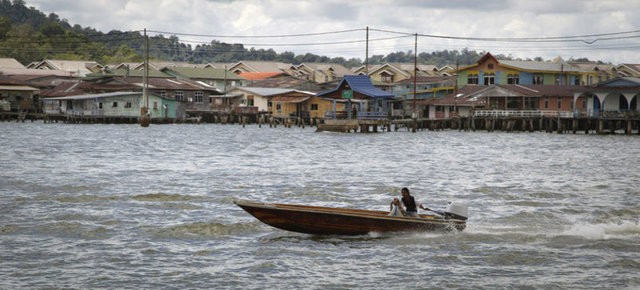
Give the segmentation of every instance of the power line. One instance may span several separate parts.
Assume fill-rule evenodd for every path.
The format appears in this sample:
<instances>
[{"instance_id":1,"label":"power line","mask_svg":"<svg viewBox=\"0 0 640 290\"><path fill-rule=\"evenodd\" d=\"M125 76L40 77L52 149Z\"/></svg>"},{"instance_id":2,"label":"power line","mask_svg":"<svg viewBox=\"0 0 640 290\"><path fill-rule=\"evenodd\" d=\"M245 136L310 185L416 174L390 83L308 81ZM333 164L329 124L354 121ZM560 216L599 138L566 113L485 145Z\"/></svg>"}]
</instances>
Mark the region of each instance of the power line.
<instances>
[{"instance_id":1,"label":"power line","mask_svg":"<svg viewBox=\"0 0 640 290\"><path fill-rule=\"evenodd\" d=\"M464 40L498 42L582 42L588 44L592 44L598 41L636 38L640 38L640 35L622 36L612 37L616 35L622 35L640 33L640 30L630 30L632 31L615 32L611 33L591 34L567 36L549 37L493 37L489 38L479 37L471 37L451 36L427 34L419 33L418 36L432 38L462 40ZM407 35L414 35L410 33L378 29L370 29L371 31Z\"/></svg>"},{"instance_id":2,"label":"power line","mask_svg":"<svg viewBox=\"0 0 640 290\"><path fill-rule=\"evenodd\" d=\"M289 34L273 35L226 35L204 34L183 33L177 32L169 32L163 31L147 30L147 32L157 33L162 34L179 35L186 36L209 37L214 38L276 38L299 37L318 36L323 35L340 34L360 31L364 31L366 29L352 29L348 30L344 30L312 33Z\"/></svg>"},{"instance_id":3,"label":"power line","mask_svg":"<svg viewBox=\"0 0 640 290\"><path fill-rule=\"evenodd\" d=\"M361 40L335 41L329 42L300 43L243 43L243 45L248 46L255 46L259 47L264 46L312 46L325 45L344 44L365 43L367 40L363 39ZM370 42L374 42L379 41L397 39L407 37L405 36L399 36L395 37L391 37L372 39L368 40ZM187 43L200 43L197 41L184 41ZM208 44L211 42L200 42L203 44Z\"/></svg>"},{"instance_id":4,"label":"power line","mask_svg":"<svg viewBox=\"0 0 640 290\"><path fill-rule=\"evenodd\" d=\"M639 46L637 41L625 41L640 39L640 30L635 30L607 33L546 37L468 37L413 33L371 28L370 31L389 34L393 36L368 39L369 43L379 43L371 48L374 54L387 53L391 51L412 51L414 44L412 40L415 35L425 38L430 38L435 40L424 46L431 48L440 47L446 49L472 48L486 50L512 51L516 52L529 51L571 51L638 50ZM152 49L158 52L176 52L180 54L203 53L257 53L272 54L272 51L225 50L224 48L215 48L215 38L233 38L242 39L248 43L234 43L243 47L292 48L307 47L310 53L315 50L317 54L336 53L343 53L352 54L363 50L355 47L359 44L365 43L364 35L355 38L344 34L363 32L367 30L363 29L349 29L342 30L308 33L269 35L226 35L183 33L151 30L147 32L173 35L187 36L197 38L213 38L209 41L180 39L161 35L152 36L150 39L153 47L154 40L172 41L155 44L163 46ZM84 35L54 35L45 44L53 47L44 50L49 53L59 53L72 52L77 49L81 49L80 45L96 42L107 44L128 43L141 39L140 31L126 31L117 33ZM14 39L9 43L0 43L0 51L11 51L19 48L23 51L43 52L35 48L28 48L30 44L39 46L43 44L43 39L39 37ZM269 41L258 43L250 40L285 38L301 39L310 37L310 41L301 42L292 41L288 43ZM487 44L483 42L492 42L496 45ZM5 44L10 44L13 48L8 48ZM116 48L107 46L108 50ZM131 48L136 49L135 44ZM231 45L223 42L224 45Z\"/></svg>"}]
</instances>

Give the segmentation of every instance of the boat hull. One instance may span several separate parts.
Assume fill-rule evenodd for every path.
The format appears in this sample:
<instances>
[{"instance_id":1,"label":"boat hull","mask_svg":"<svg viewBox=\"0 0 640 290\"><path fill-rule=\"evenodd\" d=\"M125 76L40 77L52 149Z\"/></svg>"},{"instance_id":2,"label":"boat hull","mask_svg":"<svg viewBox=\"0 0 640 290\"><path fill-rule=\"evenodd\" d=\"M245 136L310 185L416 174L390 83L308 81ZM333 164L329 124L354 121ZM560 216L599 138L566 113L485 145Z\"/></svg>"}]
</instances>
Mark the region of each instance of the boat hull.
<instances>
[{"instance_id":1,"label":"boat hull","mask_svg":"<svg viewBox=\"0 0 640 290\"><path fill-rule=\"evenodd\" d=\"M262 203L247 201L235 200L234 203L259 220L266 224L280 229L302 233L320 235L362 235L372 232L383 233L387 232L418 231L424 232L435 231L463 230L466 226L466 222L461 220L443 218L438 216L424 215L417 217L397 217L387 216L388 212L340 208L335 208L300 205Z\"/></svg>"}]
</instances>

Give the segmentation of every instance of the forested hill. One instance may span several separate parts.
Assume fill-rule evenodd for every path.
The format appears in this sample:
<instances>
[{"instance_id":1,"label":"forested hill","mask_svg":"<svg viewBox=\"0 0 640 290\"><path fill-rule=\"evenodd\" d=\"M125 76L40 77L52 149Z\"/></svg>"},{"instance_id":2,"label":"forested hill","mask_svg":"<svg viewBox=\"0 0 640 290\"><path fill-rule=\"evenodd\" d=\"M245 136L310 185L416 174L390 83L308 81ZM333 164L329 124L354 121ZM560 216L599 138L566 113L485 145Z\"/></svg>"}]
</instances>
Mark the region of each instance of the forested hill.
<instances>
[{"instance_id":1,"label":"forested hill","mask_svg":"<svg viewBox=\"0 0 640 290\"><path fill-rule=\"evenodd\" d=\"M128 62L140 62L143 58L143 34L138 31L112 31L104 33L89 27L83 27L77 24L72 25L54 13L47 15L32 7L27 7L23 0L0 0L0 58L14 58L24 64L45 59L92 60L105 64ZM227 44L213 39L212 43L194 46L182 43L178 37L158 35L150 37L150 57L155 60L189 62L196 63L249 61L253 60L270 61L278 61L296 64L304 62L326 62L339 63L349 67L362 66L363 60L358 58L346 59L341 57L331 58L308 53L299 55L289 52L278 53L271 49L247 49L241 44ZM474 63L485 53L463 49L462 51L452 50L419 53L418 63L441 65L458 63L462 65ZM370 56L369 63L374 64L389 62L413 62L413 53L409 51ZM509 58L498 54L499 58Z\"/></svg>"}]
</instances>

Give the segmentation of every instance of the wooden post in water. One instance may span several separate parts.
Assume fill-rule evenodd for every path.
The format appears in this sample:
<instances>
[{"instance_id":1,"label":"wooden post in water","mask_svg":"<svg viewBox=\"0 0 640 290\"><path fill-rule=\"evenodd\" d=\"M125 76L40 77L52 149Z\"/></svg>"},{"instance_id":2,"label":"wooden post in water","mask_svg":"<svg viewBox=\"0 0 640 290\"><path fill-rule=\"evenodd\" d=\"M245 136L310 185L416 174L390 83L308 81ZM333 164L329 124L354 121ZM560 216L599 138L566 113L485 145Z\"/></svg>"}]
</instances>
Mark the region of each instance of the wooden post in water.
<instances>
[{"instance_id":1,"label":"wooden post in water","mask_svg":"<svg viewBox=\"0 0 640 290\"><path fill-rule=\"evenodd\" d=\"M470 127L471 125L471 129L474 133L476 130L476 128L475 119L473 115L471 117L470 123L471 121Z\"/></svg>"},{"instance_id":2,"label":"wooden post in water","mask_svg":"<svg viewBox=\"0 0 640 290\"><path fill-rule=\"evenodd\" d=\"M559 116L557 119L557 133L560 134L564 133L564 125L562 121L562 118L561 120Z\"/></svg>"},{"instance_id":3,"label":"wooden post in water","mask_svg":"<svg viewBox=\"0 0 640 290\"><path fill-rule=\"evenodd\" d=\"M600 119L598 119L598 123L596 133L598 134L602 134L604 129L604 119L603 121L600 117Z\"/></svg>"},{"instance_id":4,"label":"wooden post in water","mask_svg":"<svg viewBox=\"0 0 640 290\"><path fill-rule=\"evenodd\" d=\"M533 119L529 119L529 132L532 132L530 133L534 132L535 128L534 127Z\"/></svg>"}]
</instances>

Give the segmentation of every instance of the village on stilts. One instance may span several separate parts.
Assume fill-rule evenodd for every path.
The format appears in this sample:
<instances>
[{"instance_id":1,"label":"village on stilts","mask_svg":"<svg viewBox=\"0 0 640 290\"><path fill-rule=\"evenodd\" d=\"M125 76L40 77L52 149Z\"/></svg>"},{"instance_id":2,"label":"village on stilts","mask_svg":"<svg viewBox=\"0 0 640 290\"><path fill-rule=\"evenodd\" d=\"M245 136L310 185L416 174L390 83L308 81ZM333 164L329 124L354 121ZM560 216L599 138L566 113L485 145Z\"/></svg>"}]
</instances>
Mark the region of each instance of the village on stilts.
<instances>
[{"instance_id":1,"label":"village on stilts","mask_svg":"<svg viewBox=\"0 0 640 290\"><path fill-rule=\"evenodd\" d=\"M184 123L208 123L246 125L254 124L263 127L315 127L317 131L368 132L435 130L580 133L589 134L640 134L640 109L637 102L640 97L640 65L567 62L559 58L552 61L525 61L499 60L488 52L474 64L460 67L387 63L379 65L368 65L350 69L338 64L326 63L287 64L278 62L241 61L236 63L197 65L182 63L152 63L105 65L88 61L43 60L25 67L13 59L0 59L0 121L82 124L88 123L129 124L141 122L141 109L153 124Z\"/></svg>"}]
</instances>

